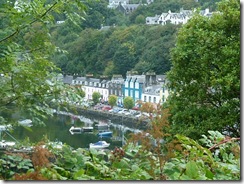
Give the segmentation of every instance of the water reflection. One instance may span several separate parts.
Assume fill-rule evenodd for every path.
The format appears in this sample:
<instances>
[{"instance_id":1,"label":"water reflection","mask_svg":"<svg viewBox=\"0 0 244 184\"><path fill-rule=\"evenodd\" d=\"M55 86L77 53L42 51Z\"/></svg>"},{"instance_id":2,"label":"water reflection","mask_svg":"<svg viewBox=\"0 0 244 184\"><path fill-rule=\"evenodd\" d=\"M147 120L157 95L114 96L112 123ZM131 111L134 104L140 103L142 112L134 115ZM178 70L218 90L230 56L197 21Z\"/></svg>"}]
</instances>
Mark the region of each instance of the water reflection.
<instances>
[{"instance_id":1,"label":"water reflection","mask_svg":"<svg viewBox=\"0 0 244 184\"><path fill-rule=\"evenodd\" d=\"M36 143L42 140L45 136L51 141L56 141L56 140L60 141L64 144L68 144L74 148L89 148L89 143L94 143L102 139L96 134L103 131L111 131L113 134L112 138L101 138L110 144L110 150L117 146L118 147L122 146L124 139L128 138L129 134L133 132L135 133L140 132L140 130L127 127L123 125L123 123L118 124L117 122L113 122L107 119L95 119L89 118L82 116L76 116L69 113L59 112L61 114L54 114L54 116L45 121L46 126L32 126L31 131L21 126L16 127L12 133L13 136L18 140L23 140L28 136L31 142ZM79 127L88 127L93 126L94 128L92 132L83 132L80 134L71 134L69 130L72 126ZM107 128L99 128L95 125L108 124Z\"/></svg>"}]
</instances>

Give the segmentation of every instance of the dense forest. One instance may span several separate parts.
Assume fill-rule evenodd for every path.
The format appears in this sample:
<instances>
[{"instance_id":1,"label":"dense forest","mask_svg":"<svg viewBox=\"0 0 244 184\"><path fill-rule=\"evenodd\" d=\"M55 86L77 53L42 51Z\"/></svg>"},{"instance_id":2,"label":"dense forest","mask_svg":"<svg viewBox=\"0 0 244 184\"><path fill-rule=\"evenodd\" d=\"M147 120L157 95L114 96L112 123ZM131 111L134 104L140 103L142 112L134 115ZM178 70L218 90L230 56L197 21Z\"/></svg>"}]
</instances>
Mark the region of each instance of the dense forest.
<instances>
[{"instance_id":1,"label":"dense forest","mask_svg":"<svg viewBox=\"0 0 244 184\"><path fill-rule=\"evenodd\" d=\"M195 8L203 9L209 7L213 12L217 6L213 1L195 2L194 0L174 1L157 0L148 5L141 5L132 13L125 15L117 10L107 8L108 1L102 0L98 2L92 1L86 2L87 10L84 19L80 20L79 24L74 25L69 20L62 24L57 24L51 28L52 41L59 47L59 52L55 53L52 58L59 68L60 67L65 74L76 74L82 76L91 72L96 78L101 75L105 75L110 77L114 74L121 74L125 76L126 72L130 70L136 70L140 74L151 70L156 72L156 74L164 74L170 69L171 65L169 53L171 48L175 45L175 41L177 30L182 25L177 25L169 24L165 26L159 25L145 25L145 18L148 16L154 16L170 10L173 12L179 12L181 8L191 10ZM56 21L64 21L66 16L56 16ZM100 26L109 26L104 29ZM140 3L134 1L130 3Z\"/></svg>"}]
</instances>

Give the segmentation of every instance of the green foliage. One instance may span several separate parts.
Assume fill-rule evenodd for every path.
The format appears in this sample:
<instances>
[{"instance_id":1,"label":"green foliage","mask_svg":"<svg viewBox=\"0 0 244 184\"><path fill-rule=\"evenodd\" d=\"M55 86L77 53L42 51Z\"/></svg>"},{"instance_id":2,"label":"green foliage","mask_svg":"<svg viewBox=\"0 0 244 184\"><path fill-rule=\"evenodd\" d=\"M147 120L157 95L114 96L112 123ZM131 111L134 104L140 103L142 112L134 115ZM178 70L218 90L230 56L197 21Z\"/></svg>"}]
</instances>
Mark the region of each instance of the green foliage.
<instances>
[{"instance_id":1,"label":"green foliage","mask_svg":"<svg viewBox=\"0 0 244 184\"><path fill-rule=\"evenodd\" d=\"M34 168L33 167L32 161L29 159L27 159L17 155L2 155L0 161L0 178L3 179L7 179L11 178L17 173L24 173L29 171Z\"/></svg>"},{"instance_id":2,"label":"green foliage","mask_svg":"<svg viewBox=\"0 0 244 184\"><path fill-rule=\"evenodd\" d=\"M136 26L124 27L112 27L107 30L102 30L86 29L80 32L80 36L79 38L74 35L74 39L66 43L61 40L67 38L66 34L61 36L54 31L52 33L57 44L60 45L60 48L68 52L56 53L53 58L58 66L66 73L72 74L76 73L80 75L84 75L88 73L92 73L97 77L104 74L111 77L114 74L122 74L124 77L128 70L137 69L141 72L153 70L158 74L163 74L170 69L169 49L173 47L175 42L175 34L179 26L174 25L158 26L134 25ZM64 24L57 29L65 29L69 24ZM146 62L146 68L139 67ZM69 32L67 34L69 35L73 32Z\"/></svg>"},{"instance_id":3,"label":"green foliage","mask_svg":"<svg viewBox=\"0 0 244 184\"><path fill-rule=\"evenodd\" d=\"M115 95L110 95L108 101L109 105L113 106L112 107L116 105L117 100L117 96Z\"/></svg>"},{"instance_id":4,"label":"green foliage","mask_svg":"<svg viewBox=\"0 0 244 184\"><path fill-rule=\"evenodd\" d=\"M60 149L54 149L49 146L45 149L42 147L38 147L38 152L29 153L30 155L24 153L19 155L3 155L0 160L1 165L0 169L1 179L8 180L18 179L23 180L41 180L45 179L50 180L145 180L236 180L240 180L240 151L239 138L234 138L226 137L216 131L209 131L209 136L203 135L200 141L205 147L201 145L196 141L182 135L176 135L178 142L168 144L167 137L171 137L167 132L166 127L168 127L167 115L167 111L162 112L167 116L159 117L153 120L151 128L147 131L137 135L137 139L131 139L135 142L129 142L122 148L116 148L110 151L91 149L89 150L81 148L74 150L69 146L64 144ZM51 157L50 152L56 155ZM28 159L30 156L32 160ZM160 130L158 127L162 127Z\"/></svg>"},{"instance_id":5,"label":"green foliage","mask_svg":"<svg viewBox=\"0 0 244 184\"><path fill-rule=\"evenodd\" d=\"M169 101L172 116L171 120L173 123L172 132L184 134L193 138L198 138L209 130L216 130L237 136L240 136L240 6L239 1L232 0L230 1L224 1L219 4L219 9L220 13L213 14L212 18L203 17L199 15L195 15L188 23L181 28L178 34L176 46L171 53L173 67L170 71L167 76L169 80L169 87L172 91Z\"/></svg>"},{"instance_id":6,"label":"green foliage","mask_svg":"<svg viewBox=\"0 0 244 184\"><path fill-rule=\"evenodd\" d=\"M132 97L128 96L124 98L123 103L124 107L127 109L132 109L134 107L135 103Z\"/></svg>"},{"instance_id":7,"label":"green foliage","mask_svg":"<svg viewBox=\"0 0 244 184\"><path fill-rule=\"evenodd\" d=\"M224 136L220 133L216 131L209 131L210 136L208 137L204 135L201 141L206 144L209 148L204 147L195 141L187 137L180 135L175 135L180 142L183 147L183 150L177 154L177 157L173 158L165 164L164 172L167 176L169 180L240 180L240 148L239 144L233 141L239 140L235 138L229 139L228 138L228 142L223 142ZM212 147L213 144L216 147Z\"/></svg>"},{"instance_id":8,"label":"green foliage","mask_svg":"<svg viewBox=\"0 0 244 184\"><path fill-rule=\"evenodd\" d=\"M51 42L49 30L54 21L53 13L57 13L64 12L70 21L75 25L77 18L81 18L79 14L74 14L73 9L75 6L77 10L83 11L85 9L82 3L78 1L72 1L68 0L62 1L51 1L41 0L39 1L19 1L15 6L9 1L3 1L1 6L0 21L1 26L0 35L0 45L1 49L0 64L0 72L1 76L0 85L1 89L0 94L3 97L0 101L0 116L4 117L8 123L12 123L14 121L12 115L17 109L18 113L26 113L35 123L40 121L39 118L47 115L51 115L50 105L51 101L60 98L59 94L66 90L57 79L58 77L55 73L60 71L50 60L50 55L54 52L56 48Z\"/></svg>"},{"instance_id":9,"label":"green foliage","mask_svg":"<svg viewBox=\"0 0 244 184\"><path fill-rule=\"evenodd\" d=\"M96 104L99 102L101 95L99 92L94 92L92 95L92 99L95 105Z\"/></svg>"}]
</instances>

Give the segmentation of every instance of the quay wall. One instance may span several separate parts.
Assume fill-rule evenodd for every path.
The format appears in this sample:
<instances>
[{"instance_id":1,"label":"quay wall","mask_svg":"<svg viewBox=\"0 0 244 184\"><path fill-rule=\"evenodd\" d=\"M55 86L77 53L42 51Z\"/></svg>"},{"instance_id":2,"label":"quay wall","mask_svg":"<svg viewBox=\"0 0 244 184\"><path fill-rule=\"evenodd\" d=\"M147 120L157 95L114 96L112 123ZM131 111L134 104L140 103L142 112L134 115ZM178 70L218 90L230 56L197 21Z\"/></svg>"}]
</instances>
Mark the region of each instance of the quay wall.
<instances>
[{"instance_id":1,"label":"quay wall","mask_svg":"<svg viewBox=\"0 0 244 184\"><path fill-rule=\"evenodd\" d=\"M82 115L88 118L105 118L110 120L114 123L118 124L122 124L130 128L133 128L142 130L146 130L149 122L150 121L138 118L137 118L133 116L132 115L128 116L122 114L114 113L110 113L106 111L96 110L92 109L88 109L79 108L78 107L77 112L79 115Z\"/></svg>"}]
</instances>

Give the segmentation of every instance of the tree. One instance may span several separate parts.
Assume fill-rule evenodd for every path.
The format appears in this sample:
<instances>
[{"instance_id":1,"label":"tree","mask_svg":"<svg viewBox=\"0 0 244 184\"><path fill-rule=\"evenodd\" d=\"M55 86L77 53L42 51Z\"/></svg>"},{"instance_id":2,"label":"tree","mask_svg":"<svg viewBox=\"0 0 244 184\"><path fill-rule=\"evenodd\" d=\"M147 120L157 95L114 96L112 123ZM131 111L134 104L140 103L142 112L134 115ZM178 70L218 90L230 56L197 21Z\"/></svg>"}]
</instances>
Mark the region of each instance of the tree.
<instances>
[{"instance_id":1,"label":"tree","mask_svg":"<svg viewBox=\"0 0 244 184\"><path fill-rule=\"evenodd\" d=\"M92 95L92 99L95 105L96 104L99 102L101 95L99 92L94 92Z\"/></svg>"},{"instance_id":2,"label":"tree","mask_svg":"<svg viewBox=\"0 0 244 184\"><path fill-rule=\"evenodd\" d=\"M132 97L128 96L124 98L123 103L125 108L128 109L132 109L134 106L134 101Z\"/></svg>"},{"instance_id":3,"label":"tree","mask_svg":"<svg viewBox=\"0 0 244 184\"><path fill-rule=\"evenodd\" d=\"M135 23L138 24L145 24L145 17L142 15L138 15L135 20Z\"/></svg>"},{"instance_id":4,"label":"tree","mask_svg":"<svg viewBox=\"0 0 244 184\"><path fill-rule=\"evenodd\" d=\"M108 100L109 106L110 104L112 108L115 104L116 105L117 100L117 96L115 95L110 95Z\"/></svg>"},{"instance_id":5,"label":"tree","mask_svg":"<svg viewBox=\"0 0 244 184\"><path fill-rule=\"evenodd\" d=\"M70 91L63 86L55 73L59 71L50 59L50 55L57 49L51 42L49 31L49 27L54 23L53 13L65 12L67 17L73 20L72 22L75 23L74 18L81 18L78 13L74 13L74 7L81 12L83 12L84 8L83 4L78 1L74 2L69 0L61 1L51 1L47 2L46 0L34 1L5 1L1 1L0 26L1 24L0 37L0 46L1 50L0 63L0 88L1 86L0 95L0 124L7 122L10 123L16 121L12 115L15 111L24 112L35 122L39 121L39 117L43 117L48 114L52 114L50 107L52 100L59 99L59 101L63 94L65 98L71 95Z\"/></svg>"},{"instance_id":6,"label":"tree","mask_svg":"<svg viewBox=\"0 0 244 184\"><path fill-rule=\"evenodd\" d=\"M157 107L154 103L150 102L144 102L146 103L142 103L141 109L140 109L142 112L153 113L157 110Z\"/></svg>"},{"instance_id":7,"label":"tree","mask_svg":"<svg viewBox=\"0 0 244 184\"><path fill-rule=\"evenodd\" d=\"M126 72L128 71L135 66L136 61L135 54L134 44L130 42L125 42L127 43L123 43L115 53L114 56L114 60L115 72L118 74L123 74L121 75L126 76Z\"/></svg>"},{"instance_id":8,"label":"tree","mask_svg":"<svg viewBox=\"0 0 244 184\"><path fill-rule=\"evenodd\" d=\"M151 67L149 66L151 66L150 62L143 61L139 61L135 66L133 69L133 70L138 71L139 74L142 74L150 71Z\"/></svg>"},{"instance_id":9,"label":"tree","mask_svg":"<svg viewBox=\"0 0 244 184\"><path fill-rule=\"evenodd\" d=\"M171 121L173 125L172 130L186 135L193 138L199 137L210 129L238 137L240 136L240 2L236 0L222 1L218 7L219 13L214 13L211 18L201 16L197 14L186 24L180 30L178 34L176 46L171 53L171 57L173 66L167 77L169 81L169 87L172 92L169 99L169 104L171 111Z\"/></svg>"}]
</instances>

